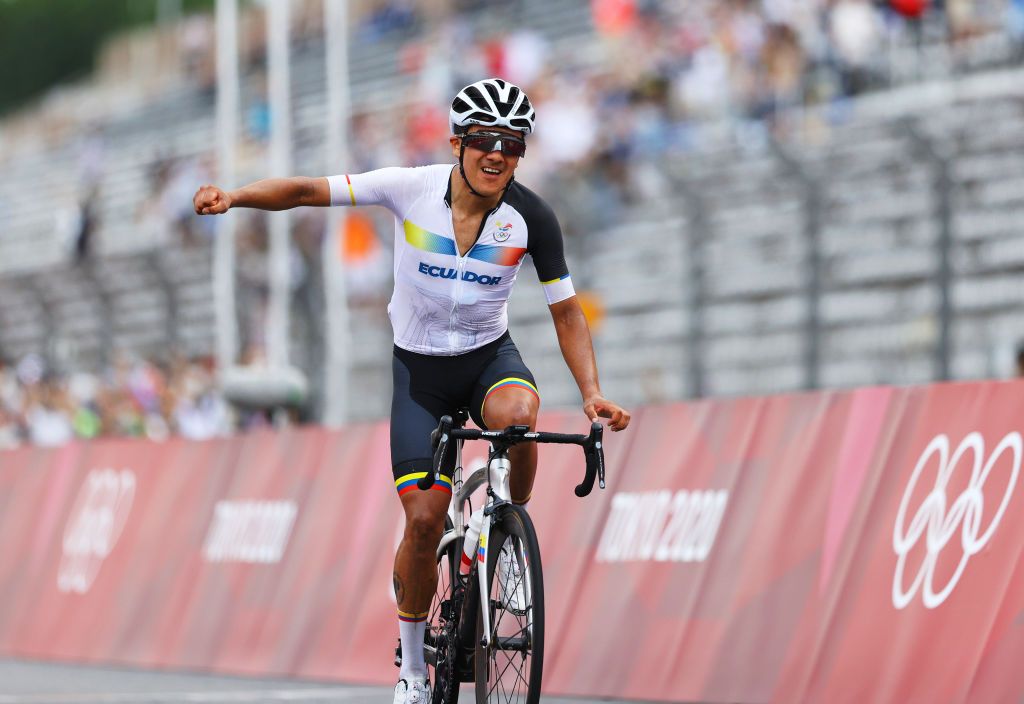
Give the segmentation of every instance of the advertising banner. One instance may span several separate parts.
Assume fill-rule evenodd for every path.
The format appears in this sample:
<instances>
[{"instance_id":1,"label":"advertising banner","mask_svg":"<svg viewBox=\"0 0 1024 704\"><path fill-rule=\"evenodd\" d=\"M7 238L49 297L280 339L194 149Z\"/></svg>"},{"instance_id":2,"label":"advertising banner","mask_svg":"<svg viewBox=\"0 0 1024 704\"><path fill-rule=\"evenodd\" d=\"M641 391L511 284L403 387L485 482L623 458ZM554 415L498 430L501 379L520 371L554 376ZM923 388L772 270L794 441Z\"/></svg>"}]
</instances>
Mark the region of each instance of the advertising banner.
<instances>
[{"instance_id":1,"label":"advertising banner","mask_svg":"<svg viewBox=\"0 0 1024 704\"><path fill-rule=\"evenodd\" d=\"M606 436L607 488L581 500L572 494L583 475L583 454L575 446L541 446L537 483L528 508L540 535L547 605L545 690L552 695L716 702L922 702L1019 701L1024 695L1024 508L1020 478L1024 452L1024 383L996 382L824 392L661 405L637 409L628 432ZM0 654L18 657L331 679L356 683L393 683L397 630L391 575L404 521L390 475L387 424L370 422L336 431L314 428L259 432L209 442L112 440L0 453ZM586 418L569 411L542 414L541 429L586 433ZM466 446L466 468L482 465L486 448Z\"/></svg>"}]
</instances>

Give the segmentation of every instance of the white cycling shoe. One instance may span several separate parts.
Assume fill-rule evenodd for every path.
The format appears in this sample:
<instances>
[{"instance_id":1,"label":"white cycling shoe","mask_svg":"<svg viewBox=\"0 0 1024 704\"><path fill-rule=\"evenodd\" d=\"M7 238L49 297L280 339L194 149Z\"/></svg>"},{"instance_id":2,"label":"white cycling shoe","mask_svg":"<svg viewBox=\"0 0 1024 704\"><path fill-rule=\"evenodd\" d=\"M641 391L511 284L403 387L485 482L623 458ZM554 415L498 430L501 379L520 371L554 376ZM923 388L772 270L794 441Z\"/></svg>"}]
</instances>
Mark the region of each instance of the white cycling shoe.
<instances>
[{"instance_id":1,"label":"white cycling shoe","mask_svg":"<svg viewBox=\"0 0 1024 704\"><path fill-rule=\"evenodd\" d=\"M393 704L430 704L431 700L431 691L429 681L425 679L415 678L411 678L411 682L401 678L395 688Z\"/></svg>"},{"instance_id":2,"label":"white cycling shoe","mask_svg":"<svg viewBox=\"0 0 1024 704\"><path fill-rule=\"evenodd\" d=\"M525 591L525 577L513 552L503 548L498 556L497 569L501 599L507 610L522 611L528 607Z\"/></svg>"}]
</instances>

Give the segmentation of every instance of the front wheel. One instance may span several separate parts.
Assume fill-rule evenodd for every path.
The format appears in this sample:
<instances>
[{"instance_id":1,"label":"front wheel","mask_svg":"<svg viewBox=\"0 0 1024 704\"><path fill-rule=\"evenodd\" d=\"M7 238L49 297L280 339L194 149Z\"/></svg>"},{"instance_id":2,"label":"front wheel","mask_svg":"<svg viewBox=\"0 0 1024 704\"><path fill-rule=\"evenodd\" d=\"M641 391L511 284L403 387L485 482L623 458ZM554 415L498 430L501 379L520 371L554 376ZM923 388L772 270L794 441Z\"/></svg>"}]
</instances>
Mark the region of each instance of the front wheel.
<instances>
[{"instance_id":1,"label":"front wheel","mask_svg":"<svg viewBox=\"0 0 1024 704\"><path fill-rule=\"evenodd\" d=\"M534 527L525 509L515 505L507 505L501 509L491 527L487 550L488 596L481 601L477 622L477 643L475 661L477 703L539 704L540 699L544 638L544 596L541 557ZM489 608L491 628L487 646L482 645L484 634L482 608Z\"/></svg>"}]
</instances>

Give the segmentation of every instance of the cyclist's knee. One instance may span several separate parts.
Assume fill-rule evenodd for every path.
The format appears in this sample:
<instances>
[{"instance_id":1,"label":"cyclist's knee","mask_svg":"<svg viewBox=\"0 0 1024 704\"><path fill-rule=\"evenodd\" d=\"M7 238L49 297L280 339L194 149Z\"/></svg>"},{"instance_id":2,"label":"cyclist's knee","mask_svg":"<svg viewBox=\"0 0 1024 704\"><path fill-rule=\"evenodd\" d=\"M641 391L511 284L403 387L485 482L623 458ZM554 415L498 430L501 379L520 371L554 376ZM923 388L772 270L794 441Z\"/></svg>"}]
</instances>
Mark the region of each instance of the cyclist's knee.
<instances>
[{"instance_id":1,"label":"cyclist's knee","mask_svg":"<svg viewBox=\"0 0 1024 704\"><path fill-rule=\"evenodd\" d=\"M538 411L538 404L535 397L530 394L517 394L496 395L489 399L484 409L484 419L489 428L500 429L513 425L529 425L532 429L535 425Z\"/></svg>"},{"instance_id":2,"label":"cyclist's knee","mask_svg":"<svg viewBox=\"0 0 1024 704\"><path fill-rule=\"evenodd\" d=\"M437 544L443 530L445 513L443 506L440 512L426 502L418 502L406 508L406 521L404 537L413 549L433 549Z\"/></svg>"}]
</instances>

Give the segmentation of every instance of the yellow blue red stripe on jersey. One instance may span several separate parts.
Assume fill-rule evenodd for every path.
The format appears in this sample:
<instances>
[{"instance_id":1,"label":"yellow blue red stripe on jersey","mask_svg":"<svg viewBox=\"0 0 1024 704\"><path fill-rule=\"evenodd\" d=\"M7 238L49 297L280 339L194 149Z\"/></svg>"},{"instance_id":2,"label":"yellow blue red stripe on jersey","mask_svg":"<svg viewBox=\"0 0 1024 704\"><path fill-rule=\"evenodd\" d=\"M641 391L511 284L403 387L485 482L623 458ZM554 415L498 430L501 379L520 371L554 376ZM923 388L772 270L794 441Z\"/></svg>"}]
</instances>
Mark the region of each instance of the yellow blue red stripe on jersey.
<instances>
[{"instance_id":1,"label":"yellow blue red stripe on jersey","mask_svg":"<svg viewBox=\"0 0 1024 704\"><path fill-rule=\"evenodd\" d=\"M546 281L541 282L544 286L555 284L566 279L570 278L570 275L567 273L559 277Z\"/></svg>"},{"instance_id":2,"label":"yellow blue red stripe on jersey","mask_svg":"<svg viewBox=\"0 0 1024 704\"><path fill-rule=\"evenodd\" d=\"M395 480L395 484L398 491L399 497L411 491L418 491L417 482L428 474L427 472L414 472L403 476ZM437 490L452 494L452 481L450 477L442 475L433 483L432 490Z\"/></svg>"},{"instance_id":3,"label":"yellow blue red stripe on jersey","mask_svg":"<svg viewBox=\"0 0 1024 704\"><path fill-rule=\"evenodd\" d=\"M526 252L526 248L495 246L497 245L480 245L478 244L471 249L467 256L477 260L502 266L514 266L518 264Z\"/></svg>"},{"instance_id":4,"label":"yellow blue red stripe on jersey","mask_svg":"<svg viewBox=\"0 0 1024 704\"><path fill-rule=\"evenodd\" d=\"M483 415L483 410L487 400L490 396L501 388L512 387L524 388L535 396L540 400L539 392L534 384L525 379L516 377L509 377L501 380L490 387L486 393L480 411L482 417Z\"/></svg>"},{"instance_id":5,"label":"yellow blue red stripe on jersey","mask_svg":"<svg viewBox=\"0 0 1024 704\"><path fill-rule=\"evenodd\" d=\"M406 219L403 224L407 243L421 250L434 253L452 255L456 254L455 242L451 239L427 230Z\"/></svg>"}]
</instances>

